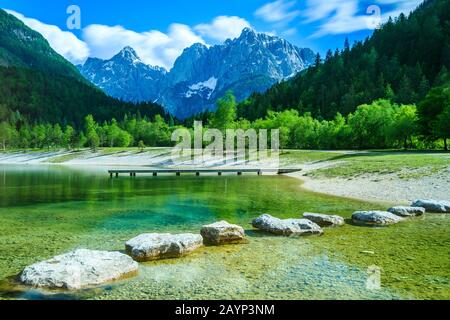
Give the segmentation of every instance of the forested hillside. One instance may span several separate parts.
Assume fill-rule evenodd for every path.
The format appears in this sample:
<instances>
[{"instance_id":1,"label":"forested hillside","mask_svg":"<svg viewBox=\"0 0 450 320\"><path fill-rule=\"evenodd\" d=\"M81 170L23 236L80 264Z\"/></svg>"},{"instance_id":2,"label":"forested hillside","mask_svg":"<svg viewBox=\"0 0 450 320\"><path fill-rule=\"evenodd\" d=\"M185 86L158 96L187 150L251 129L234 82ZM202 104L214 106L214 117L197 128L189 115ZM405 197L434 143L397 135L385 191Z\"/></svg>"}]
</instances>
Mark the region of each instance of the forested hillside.
<instances>
[{"instance_id":1,"label":"forested hillside","mask_svg":"<svg viewBox=\"0 0 450 320\"><path fill-rule=\"evenodd\" d=\"M138 104L126 103L108 96L98 89L68 77L57 75L50 75L34 70L19 68L8 68L0 67L0 121L8 121L14 114L33 123L49 123L69 124L75 127L80 127L83 123L86 115L91 114L99 121L111 120L112 118L121 119L127 114L146 116L152 118L157 114L165 115L163 108L156 104Z\"/></svg>"},{"instance_id":2,"label":"forested hillside","mask_svg":"<svg viewBox=\"0 0 450 320\"><path fill-rule=\"evenodd\" d=\"M48 74L57 74L75 78L80 81L86 81L75 67L52 49L46 39L39 33L29 28L21 21L0 8L0 66L13 67L26 67L42 71Z\"/></svg>"},{"instance_id":3,"label":"forested hillside","mask_svg":"<svg viewBox=\"0 0 450 320\"><path fill-rule=\"evenodd\" d=\"M146 116L152 118L157 114L165 115L165 111L158 105L152 103L135 105L111 98L85 80L74 66L54 51L40 34L32 30L15 17L0 9L0 121L13 122L19 130L22 123L58 123L63 125L67 124L79 128L84 122L85 115L91 114L99 121L110 120L114 118L123 119L126 114Z\"/></svg>"},{"instance_id":4,"label":"forested hillside","mask_svg":"<svg viewBox=\"0 0 450 320\"><path fill-rule=\"evenodd\" d=\"M253 120L266 116L269 110L280 111L293 108L301 113L310 112L315 118L333 119L337 112L346 115L356 110L357 106L382 98L388 98L394 102L404 104L417 103L423 99L432 87L444 84L448 79L448 70L450 66L450 0L428 0L409 16L401 15L395 19L391 19L364 42L357 42L352 46L347 42L343 51L329 51L324 59L318 57L314 66L291 80L276 85L263 94L255 94L238 106L238 116Z\"/></svg>"}]
</instances>

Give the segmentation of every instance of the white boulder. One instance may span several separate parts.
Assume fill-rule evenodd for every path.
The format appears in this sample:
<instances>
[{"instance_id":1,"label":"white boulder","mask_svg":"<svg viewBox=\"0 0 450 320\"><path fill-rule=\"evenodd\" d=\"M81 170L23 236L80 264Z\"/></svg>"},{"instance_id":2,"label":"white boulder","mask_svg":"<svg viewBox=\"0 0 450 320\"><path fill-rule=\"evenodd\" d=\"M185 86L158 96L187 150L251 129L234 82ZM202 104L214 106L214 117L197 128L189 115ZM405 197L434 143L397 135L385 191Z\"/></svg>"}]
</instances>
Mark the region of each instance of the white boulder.
<instances>
[{"instance_id":1,"label":"white boulder","mask_svg":"<svg viewBox=\"0 0 450 320\"><path fill-rule=\"evenodd\" d=\"M310 220L315 223L321 227L329 227L342 226L346 223L345 222L344 218L336 215L327 215L323 214L311 213L308 212L303 214L303 218Z\"/></svg>"},{"instance_id":2,"label":"white boulder","mask_svg":"<svg viewBox=\"0 0 450 320\"><path fill-rule=\"evenodd\" d=\"M74 290L97 285L116 280L137 273L138 269L138 264L127 255L117 252L111 252L80 249L69 253L57 256L46 261L35 264L25 268L20 276L20 281L25 284L36 287L43 287L53 289L59 288L64 289Z\"/></svg>"},{"instance_id":3,"label":"white boulder","mask_svg":"<svg viewBox=\"0 0 450 320\"><path fill-rule=\"evenodd\" d=\"M442 201L427 199L418 199L420 200L415 200L412 204L412 206L425 208L426 211L432 213L450 213L450 202L448 201Z\"/></svg>"},{"instance_id":4,"label":"white boulder","mask_svg":"<svg viewBox=\"0 0 450 320\"><path fill-rule=\"evenodd\" d=\"M286 219L284 220L273 217L269 215L265 214L253 220L252 224L255 228L271 233L278 235L289 236L297 236L318 234L319 235L323 234L323 229L315 223L309 220L305 219Z\"/></svg>"},{"instance_id":5,"label":"white boulder","mask_svg":"<svg viewBox=\"0 0 450 320\"><path fill-rule=\"evenodd\" d=\"M200 233L203 238L204 243L210 245L219 245L223 244L240 242L245 239L245 233L244 229L240 226L228 223L227 221L221 221L212 224L203 226Z\"/></svg>"},{"instance_id":6,"label":"white boulder","mask_svg":"<svg viewBox=\"0 0 450 320\"><path fill-rule=\"evenodd\" d=\"M388 212L390 212L398 216L403 217L410 217L421 216L425 214L425 209L422 207L413 207L401 206L397 206L389 209L388 208Z\"/></svg>"},{"instance_id":7,"label":"white boulder","mask_svg":"<svg viewBox=\"0 0 450 320\"><path fill-rule=\"evenodd\" d=\"M134 260L142 262L161 259L176 258L190 253L203 245L203 239L201 235L195 234L142 234L130 240L126 244L126 252L133 257Z\"/></svg>"},{"instance_id":8,"label":"white boulder","mask_svg":"<svg viewBox=\"0 0 450 320\"><path fill-rule=\"evenodd\" d=\"M366 225L377 225L381 226L386 225L395 224L404 220L404 219L400 217L389 212L379 211L358 211L352 214L352 219L355 224Z\"/></svg>"}]
</instances>

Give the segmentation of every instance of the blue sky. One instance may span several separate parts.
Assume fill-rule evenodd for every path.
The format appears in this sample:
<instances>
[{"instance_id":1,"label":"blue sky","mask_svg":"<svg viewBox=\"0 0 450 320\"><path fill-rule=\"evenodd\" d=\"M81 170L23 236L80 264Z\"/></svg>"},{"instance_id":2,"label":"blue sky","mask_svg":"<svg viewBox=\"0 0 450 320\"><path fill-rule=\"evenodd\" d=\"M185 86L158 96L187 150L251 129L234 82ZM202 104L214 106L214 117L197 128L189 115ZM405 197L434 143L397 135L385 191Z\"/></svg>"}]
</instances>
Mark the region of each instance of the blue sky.
<instances>
[{"instance_id":1,"label":"blue sky","mask_svg":"<svg viewBox=\"0 0 450 320\"><path fill-rule=\"evenodd\" d=\"M88 56L104 58L109 58L126 45L134 47L143 60L149 64L162 66L170 69L174 61L184 48L198 42L210 45L221 43L226 39L238 36L242 28L249 26L260 32L266 32L280 36L301 47L308 47L323 54L329 49L342 48L346 36L352 41L363 39L372 33L375 27L390 16L396 16L401 12L407 13L417 6L422 0L251 0L228 0L224 1L198 0L172 0L168 1L130 0L126 1L112 0L57 0L0 0L0 7L9 10L29 26L44 35L55 50L74 63L82 63ZM66 12L69 5L78 5L81 11L81 30L69 30L66 23L69 16Z\"/></svg>"}]
</instances>

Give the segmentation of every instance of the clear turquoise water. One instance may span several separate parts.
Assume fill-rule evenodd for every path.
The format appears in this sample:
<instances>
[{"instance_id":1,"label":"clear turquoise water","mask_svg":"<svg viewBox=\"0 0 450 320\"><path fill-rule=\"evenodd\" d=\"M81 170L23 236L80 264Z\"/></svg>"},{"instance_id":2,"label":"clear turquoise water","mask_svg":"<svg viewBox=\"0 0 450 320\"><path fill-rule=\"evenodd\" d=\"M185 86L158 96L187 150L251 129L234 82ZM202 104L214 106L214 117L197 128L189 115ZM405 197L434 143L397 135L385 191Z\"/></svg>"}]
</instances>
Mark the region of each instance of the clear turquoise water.
<instances>
[{"instance_id":1,"label":"clear turquoise water","mask_svg":"<svg viewBox=\"0 0 450 320\"><path fill-rule=\"evenodd\" d=\"M214 299L450 299L450 218L444 215L431 215L386 228L366 228L349 225L336 229L326 229L324 236L295 239L275 237L253 230L249 222L264 212L281 218L298 217L305 211L338 214L349 218L354 210L375 209L386 209L384 205L368 203L316 194L302 190L299 181L291 178L275 176L174 177L170 176L109 179L104 169L71 168L54 166L0 166L0 297L10 299ZM112 250L123 250L127 240L143 232L199 232L202 225L224 219L242 225L247 231L249 240L247 244L218 247L206 247L185 258L140 264L139 276L96 288L73 292L37 290L21 286L15 279L25 266L77 248ZM366 289L367 269L373 265L380 267L382 284L380 291ZM362 251L374 251L370 255Z\"/></svg>"}]
</instances>

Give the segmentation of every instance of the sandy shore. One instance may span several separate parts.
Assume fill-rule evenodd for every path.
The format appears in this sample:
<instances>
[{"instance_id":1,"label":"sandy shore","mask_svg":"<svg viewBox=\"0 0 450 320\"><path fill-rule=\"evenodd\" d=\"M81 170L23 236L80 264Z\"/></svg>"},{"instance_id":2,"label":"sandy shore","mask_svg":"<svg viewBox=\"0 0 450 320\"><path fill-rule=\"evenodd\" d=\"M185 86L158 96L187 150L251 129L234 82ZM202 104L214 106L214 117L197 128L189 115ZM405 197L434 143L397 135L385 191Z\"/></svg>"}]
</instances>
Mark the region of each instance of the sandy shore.
<instances>
[{"instance_id":1,"label":"sandy shore","mask_svg":"<svg viewBox=\"0 0 450 320\"><path fill-rule=\"evenodd\" d=\"M302 188L312 191L332 195L362 200L371 201L403 204L410 205L412 201L420 198L425 199L450 200L450 168L444 171L428 176L415 179L400 179L397 174L369 174L350 179L336 178L312 178L305 175L317 169L340 164L337 162L324 162L319 165L305 165L303 171L298 173L289 174L289 176L299 179L303 181Z\"/></svg>"}]
</instances>

